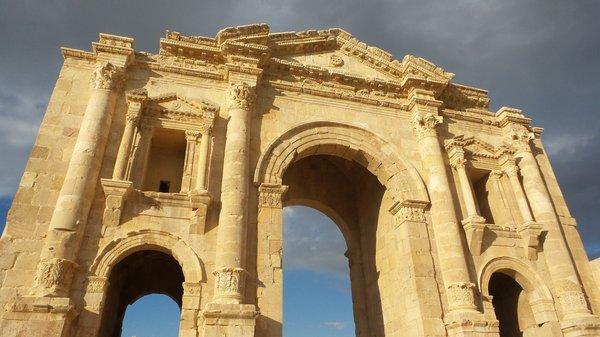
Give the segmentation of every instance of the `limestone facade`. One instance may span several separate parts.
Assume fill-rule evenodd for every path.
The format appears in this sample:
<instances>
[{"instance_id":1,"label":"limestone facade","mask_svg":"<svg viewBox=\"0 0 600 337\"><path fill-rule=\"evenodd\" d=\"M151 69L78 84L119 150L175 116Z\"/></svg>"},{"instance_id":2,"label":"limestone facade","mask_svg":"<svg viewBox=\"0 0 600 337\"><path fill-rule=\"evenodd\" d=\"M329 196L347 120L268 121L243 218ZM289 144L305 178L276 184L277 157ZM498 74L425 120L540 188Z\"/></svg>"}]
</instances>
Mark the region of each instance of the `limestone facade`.
<instances>
[{"instance_id":1,"label":"limestone facade","mask_svg":"<svg viewBox=\"0 0 600 337\"><path fill-rule=\"evenodd\" d=\"M158 54L135 51L132 38L101 34L90 52L62 47L64 62L0 240L0 336L119 337L125 307L149 292L169 294L181 307L180 337L282 337L283 206L306 205L324 212L337 223L346 241L357 336L600 336L600 273L590 265L573 219L562 195L541 140L542 131L521 110L505 107L491 113L487 91L451 82L454 75L421 58L408 55L399 61L379 48L369 46L340 29L272 34L264 23L223 29L213 38L166 32Z\"/></svg>"}]
</instances>

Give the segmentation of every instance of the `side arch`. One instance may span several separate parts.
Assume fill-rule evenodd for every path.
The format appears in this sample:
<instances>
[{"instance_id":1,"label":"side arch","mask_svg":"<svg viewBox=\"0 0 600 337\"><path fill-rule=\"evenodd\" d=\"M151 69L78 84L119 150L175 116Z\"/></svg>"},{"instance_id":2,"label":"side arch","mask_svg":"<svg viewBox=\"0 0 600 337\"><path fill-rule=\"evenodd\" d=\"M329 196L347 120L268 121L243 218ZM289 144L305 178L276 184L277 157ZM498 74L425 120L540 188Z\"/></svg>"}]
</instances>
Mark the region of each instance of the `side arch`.
<instances>
[{"instance_id":1,"label":"side arch","mask_svg":"<svg viewBox=\"0 0 600 337\"><path fill-rule=\"evenodd\" d=\"M112 269L115 265L126 257L136 252L144 250L154 250L166 253L172 255L181 267L185 278L185 282L196 283L205 282L205 269L200 259L191 247L180 238L172 234L165 232L152 230L131 232L124 237L120 237L113 240L102 248L91 268L92 275L100 277L108 278Z\"/></svg>"},{"instance_id":2,"label":"side arch","mask_svg":"<svg viewBox=\"0 0 600 337\"><path fill-rule=\"evenodd\" d=\"M273 141L265 151L260 156L254 177L254 182L257 186L262 183L273 184L281 184L283 175L287 167L296 160L312 155L324 154L338 156L361 164L376 176L383 186L392 192L392 197L397 200L411 199L412 200L429 201L428 194L424 183L416 169L405 159L401 156L393 145L371 132L355 126L329 121L319 121L302 124L287 131Z\"/></svg>"},{"instance_id":3,"label":"side arch","mask_svg":"<svg viewBox=\"0 0 600 337\"><path fill-rule=\"evenodd\" d=\"M480 270L479 285L482 295L490 297L489 284L494 273L502 273L511 277L518 283L529 296L529 301L537 324L541 324L551 321L558 321L554 304L554 300L549 289L544 283L542 279L530 266L515 258L505 256L494 258L487 262Z\"/></svg>"}]
</instances>

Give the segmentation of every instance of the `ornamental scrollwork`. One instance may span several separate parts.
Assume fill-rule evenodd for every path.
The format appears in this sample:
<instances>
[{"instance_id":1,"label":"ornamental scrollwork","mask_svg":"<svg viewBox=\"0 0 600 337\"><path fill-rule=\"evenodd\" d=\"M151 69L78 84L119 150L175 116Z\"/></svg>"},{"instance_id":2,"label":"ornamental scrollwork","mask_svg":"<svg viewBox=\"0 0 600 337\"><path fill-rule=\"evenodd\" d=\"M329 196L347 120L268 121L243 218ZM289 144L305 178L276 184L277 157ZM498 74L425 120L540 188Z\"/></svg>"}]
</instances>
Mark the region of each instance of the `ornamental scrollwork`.
<instances>
[{"instance_id":1,"label":"ornamental scrollwork","mask_svg":"<svg viewBox=\"0 0 600 337\"><path fill-rule=\"evenodd\" d=\"M255 100L255 96L254 87L251 86L244 82L232 83L227 92L227 96L229 101L229 109L242 109L246 110L250 109Z\"/></svg>"},{"instance_id":2,"label":"ornamental scrollwork","mask_svg":"<svg viewBox=\"0 0 600 337\"><path fill-rule=\"evenodd\" d=\"M44 294L54 294L68 289L76 268L76 264L69 260L57 258L42 259L38 266L34 279L34 292Z\"/></svg>"},{"instance_id":3,"label":"ornamental scrollwork","mask_svg":"<svg viewBox=\"0 0 600 337\"><path fill-rule=\"evenodd\" d=\"M449 285L447 291L447 295L449 304L453 309L470 308L475 308L475 297L476 285L472 283L468 282L460 282Z\"/></svg>"},{"instance_id":4,"label":"ornamental scrollwork","mask_svg":"<svg viewBox=\"0 0 600 337\"><path fill-rule=\"evenodd\" d=\"M414 114L412 121L414 131L418 139L426 137L436 137L437 133L436 127L442 122L442 117L439 116L432 113L428 113L424 114Z\"/></svg>"},{"instance_id":5,"label":"ornamental scrollwork","mask_svg":"<svg viewBox=\"0 0 600 337\"><path fill-rule=\"evenodd\" d=\"M117 88L122 82L124 78L124 75L122 69L115 66L109 62L105 62L100 64L93 70L90 82L92 87L95 89L106 89L108 90Z\"/></svg>"}]
</instances>

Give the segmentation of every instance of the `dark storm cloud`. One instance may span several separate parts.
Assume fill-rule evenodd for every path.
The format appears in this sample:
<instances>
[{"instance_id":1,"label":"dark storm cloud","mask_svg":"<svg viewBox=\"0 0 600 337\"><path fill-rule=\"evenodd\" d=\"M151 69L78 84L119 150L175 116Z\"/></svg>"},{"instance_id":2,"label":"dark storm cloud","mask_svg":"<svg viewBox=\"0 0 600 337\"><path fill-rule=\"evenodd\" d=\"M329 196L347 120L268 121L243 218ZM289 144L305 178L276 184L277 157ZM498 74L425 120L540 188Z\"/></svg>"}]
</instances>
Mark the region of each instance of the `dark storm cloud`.
<instances>
[{"instance_id":1,"label":"dark storm cloud","mask_svg":"<svg viewBox=\"0 0 600 337\"><path fill-rule=\"evenodd\" d=\"M600 1L516 1L508 0L414 1L268 0L258 1L222 0L210 2L188 1L13 1L0 0L0 134L0 195L13 195L61 62L58 46L88 49L90 42L96 40L99 31L135 37L136 49L155 51L166 28L187 34L212 36L223 27L258 22L267 22L274 31L317 29L337 26L347 30L363 41L387 50L399 58L408 53L423 57L456 74L455 81L490 90L493 110L504 104L521 108L534 119L535 124L545 128L544 138L564 193L574 214L578 219L589 253L600 256L600 229L594 216L600 199L600 179L597 172L600 163L599 108L600 86L596 83L600 77Z\"/></svg>"}]
</instances>

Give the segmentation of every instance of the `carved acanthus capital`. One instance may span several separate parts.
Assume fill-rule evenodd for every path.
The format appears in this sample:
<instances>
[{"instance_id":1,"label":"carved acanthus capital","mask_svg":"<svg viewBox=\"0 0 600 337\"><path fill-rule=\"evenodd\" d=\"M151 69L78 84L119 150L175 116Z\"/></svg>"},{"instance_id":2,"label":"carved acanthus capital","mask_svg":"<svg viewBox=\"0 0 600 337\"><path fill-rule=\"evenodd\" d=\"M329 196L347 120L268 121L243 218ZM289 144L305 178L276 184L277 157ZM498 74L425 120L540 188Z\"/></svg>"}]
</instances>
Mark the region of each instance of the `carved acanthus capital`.
<instances>
[{"instance_id":1,"label":"carved acanthus capital","mask_svg":"<svg viewBox=\"0 0 600 337\"><path fill-rule=\"evenodd\" d=\"M524 127L514 126L509 128L506 135L510 144L514 147L517 152L522 152L524 151L531 152L530 141L535 138L535 134Z\"/></svg>"},{"instance_id":2,"label":"carved acanthus capital","mask_svg":"<svg viewBox=\"0 0 600 337\"><path fill-rule=\"evenodd\" d=\"M230 109L238 109L249 110L252 106L254 102L255 98L255 92L254 87L244 82L238 82L230 85L230 86L227 92L228 102Z\"/></svg>"},{"instance_id":3,"label":"carved acanthus capital","mask_svg":"<svg viewBox=\"0 0 600 337\"><path fill-rule=\"evenodd\" d=\"M242 292L243 292L246 273L245 269L239 268L221 268L221 269L214 271L213 274L215 277L215 287L219 297L233 297L231 298L241 297Z\"/></svg>"},{"instance_id":4,"label":"carved acanthus capital","mask_svg":"<svg viewBox=\"0 0 600 337\"><path fill-rule=\"evenodd\" d=\"M186 130L185 133L186 140L189 142L197 142L200 136L201 136L201 132L200 131L192 130Z\"/></svg>"},{"instance_id":5,"label":"carved acanthus capital","mask_svg":"<svg viewBox=\"0 0 600 337\"><path fill-rule=\"evenodd\" d=\"M416 114L413 116L412 123L414 131L418 139L421 139L425 137L435 137L437 134L437 126L442 123L443 117L439 116L432 113L426 113L424 114Z\"/></svg>"},{"instance_id":6,"label":"carved acanthus capital","mask_svg":"<svg viewBox=\"0 0 600 337\"><path fill-rule=\"evenodd\" d=\"M73 261L58 258L42 259L38 265L38 267L34 279L33 293L40 296L60 294L64 293L68 291L77 266Z\"/></svg>"},{"instance_id":7,"label":"carved acanthus capital","mask_svg":"<svg viewBox=\"0 0 600 337\"><path fill-rule=\"evenodd\" d=\"M449 285L447 289L447 294L449 305L451 308L451 310L460 309L473 309L477 306L475 305L476 291L476 285L472 283L468 282L460 282Z\"/></svg>"},{"instance_id":8,"label":"carved acanthus capital","mask_svg":"<svg viewBox=\"0 0 600 337\"><path fill-rule=\"evenodd\" d=\"M519 168L515 163L511 163L504 166L503 169L504 173L505 173L510 177L518 177Z\"/></svg>"},{"instance_id":9,"label":"carved acanthus capital","mask_svg":"<svg viewBox=\"0 0 600 337\"><path fill-rule=\"evenodd\" d=\"M100 64L93 70L90 82L93 89L105 89L109 90L117 88L121 85L124 79L124 73L122 69L113 65L112 63L108 62L104 62Z\"/></svg>"},{"instance_id":10,"label":"carved acanthus capital","mask_svg":"<svg viewBox=\"0 0 600 337\"><path fill-rule=\"evenodd\" d=\"M464 157L456 157L458 158L454 158L450 163L456 170L465 170L466 165L467 161Z\"/></svg>"},{"instance_id":11,"label":"carved acanthus capital","mask_svg":"<svg viewBox=\"0 0 600 337\"><path fill-rule=\"evenodd\" d=\"M284 195L288 189L288 186L271 184L266 184L264 183L259 186L259 207L282 208L282 199Z\"/></svg>"},{"instance_id":12,"label":"carved acanthus capital","mask_svg":"<svg viewBox=\"0 0 600 337\"><path fill-rule=\"evenodd\" d=\"M137 125L140 119L141 115L141 105L138 103L133 103L131 104L130 104L126 112L125 118L126 118L127 123L129 123L135 126Z\"/></svg>"},{"instance_id":13,"label":"carved acanthus capital","mask_svg":"<svg viewBox=\"0 0 600 337\"><path fill-rule=\"evenodd\" d=\"M489 175L491 179L496 180L501 179L501 178L504 174L504 172L500 170L492 170Z\"/></svg>"}]
</instances>

